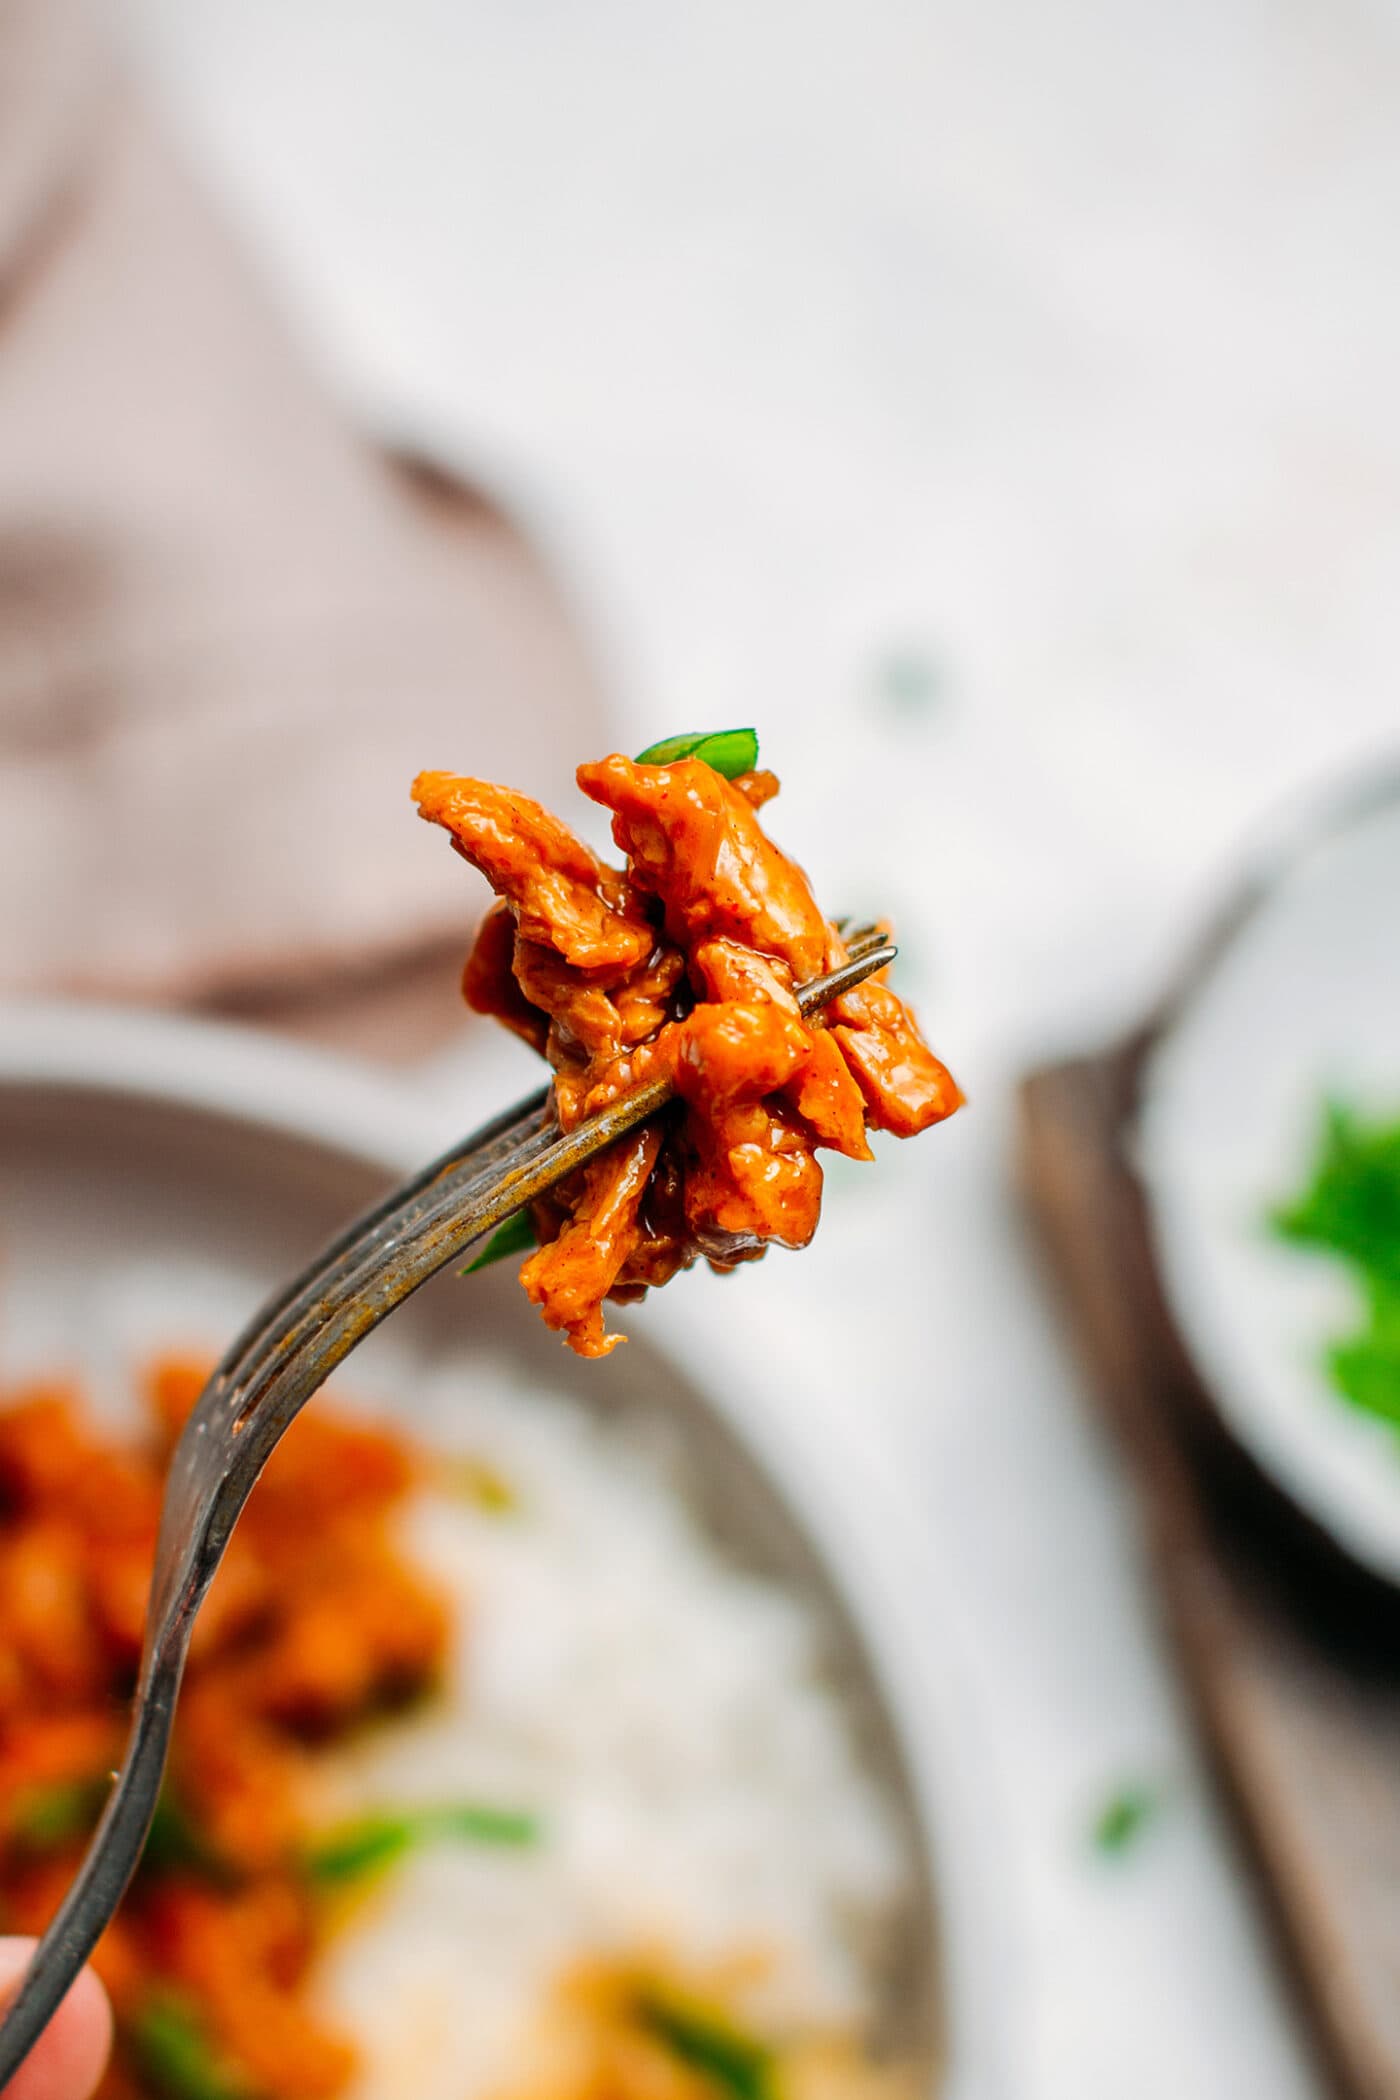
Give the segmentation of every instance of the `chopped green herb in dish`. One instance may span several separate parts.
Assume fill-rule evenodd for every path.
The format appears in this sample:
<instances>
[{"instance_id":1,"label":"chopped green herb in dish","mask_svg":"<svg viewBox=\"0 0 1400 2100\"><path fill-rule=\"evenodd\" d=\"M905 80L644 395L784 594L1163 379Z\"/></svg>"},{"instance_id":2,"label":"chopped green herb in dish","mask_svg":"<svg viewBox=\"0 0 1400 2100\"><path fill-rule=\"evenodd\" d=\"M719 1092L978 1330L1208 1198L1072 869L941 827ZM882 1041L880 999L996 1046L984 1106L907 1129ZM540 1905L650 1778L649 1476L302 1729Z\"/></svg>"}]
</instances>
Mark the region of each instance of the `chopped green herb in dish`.
<instances>
[{"instance_id":1,"label":"chopped green herb in dish","mask_svg":"<svg viewBox=\"0 0 1400 2100\"><path fill-rule=\"evenodd\" d=\"M161 2100L249 2100L252 2089L240 2073L227 2063L213 2041L196 2004L177 1992L164 1992L139 2010L129 2024L126 2036L127 2047L147 2089Z\"/></svg>"},{"instance_id":2,"label":"chopped green herb in dish","mask_svg":"<svg viewBox=\"0 0 1400 2100\"><path fill-rule=\"evenodd\" d=\"M90 1836L98 1820L110 1783L108 1776L96 1774L89 1778L31 1787L17 1799L10 1813L11 1839L25 1851L38 1853L62 1850ZM158 1798L142 1857L142 1871L159 1872L179 1869L217 1879L227 1873L227 1863L218 1859L167 1785Z\"/></svg>"},{"instance_id":3,"label":"chopped green herb in dish","mask_svg":"<svg viewBox=\"0 0 1400 2100\"><path fill-rule=\"evenodd\" d=\"M1368 1120L1357 1108L1334 1099L1326 1102L1310 1182L1294 1199L1271 1210L1269 1223L1281 1238L1346 1264L1362 1295L1363 1311L1356 1330L1329 1341L1322 1358L1331 1384L1356 1410L1400 1428L1400 1120Z\"/></svg>"},{"instance_id":4,"label":"chopped green herb in dish","mask_svg":"<svg viewBox=\"0 0 1400 2100\"><path fill-rule=\"evenodd\" d=\"M77 1839L86 1837L94 1827L101 1809L104 1789L103 1781L79 1780L38 1785L27 1790L15 1801L9 1818L13 1840L27 1852L41 1852L60 1849Z\"/></svg>"},{"instance_id":5,"label":"chopped green herb in dish","mask_svg":"<svg viewBox=\"0 0 1400 2100\"><path fill-rule=\"evenodd\" d=\"M1326 1363L1334 1386L1357 1410L1400 1428L1400 1292L1387 1288L1372 1288L1366 1326L1351 1338L1333 1343L1326 1351Z\"/></svg>"},{"instance_id":6,"label":"chopped green herb in dish","mask_svg":"<svg viewBox=\"0 0 1400 2100\"><path fill-rule=\"evenodd\" d=\"M142 1857L143 1869L152 1872L181 1872L217 1882L236 1880L238 1875L229 1860L219 1854L176 1794L166 1785L159 1795Z\"/></svg>"},{"instance_id":7,"label":"chopped green herb in dish","mask_svg":"<svg viewBox=\"0 0 1400 2100\"><path fill-rule=\"evenodd\" d=\"M444 1840L520 1848L536 1844L540 1833L537 1819L527 1813L466 1802L399 1812L376 1812L334 1830L307 1849L303 1863L310 1880L322 1887L347 1884L369 1874L381 1872L425 1845Z\"/></svg>"},{"instance_id":8,"label":"chopped green herb in dish","mask_svg":"<svg viewBox=\"0 0 1400 2100\"><path fill-rule=\"evenodd\" d=\"M1133 1849L1159 1814L1162 1806L1161 1788L1147 1782L1133 1781L1120 1786L1103 1802L1092 1826L1091 1837L1093 1849L1103 1857L1119 1857Z\"/></svg>"},{"instance_id":9,"label":"chopped green herb in dish","mask_svg":"<svg viewBox=\"0 0 1400 2100\"><path fill-rule=\"evenodd\" d=\"M772 2053L765 2045L708 2008L658 1985L649 1985L638 1991L633 2010L638 2024L684 2066L701 2074L724 2100L775 2100L775 2065Z\"/></svg>"},{"instance_id":10,"label":"chopped green herb in dish","mask_svg":"<svg viewBox=\"0 0 1400 2100\"><path fill-rule=\"evenodd\" d=\"M1400 1289L1400 1119L1369 1123L1357 1108L1332 1098L1325 1105L1310 1183L1298 1197L1273 1211L1274 1228L1284 1237L1349 1260L1367 1280Z\"/></svg>"}]
</instances>

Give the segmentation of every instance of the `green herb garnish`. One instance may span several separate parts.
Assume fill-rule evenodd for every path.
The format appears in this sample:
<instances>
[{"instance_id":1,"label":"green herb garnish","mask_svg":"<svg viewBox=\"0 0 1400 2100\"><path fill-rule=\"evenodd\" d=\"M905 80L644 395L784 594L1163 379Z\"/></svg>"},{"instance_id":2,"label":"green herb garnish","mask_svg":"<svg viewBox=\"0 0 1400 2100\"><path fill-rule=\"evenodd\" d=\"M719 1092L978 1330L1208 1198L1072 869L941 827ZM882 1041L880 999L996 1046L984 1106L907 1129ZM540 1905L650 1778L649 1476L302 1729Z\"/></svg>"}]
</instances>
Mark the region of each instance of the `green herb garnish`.
<instances>
[{"instance_id":1,"label":"green herb garnish","mask_svg":"<svg viewBox=\"0 0 1400 2100\"><path fill-rule=\"evenodd\" d=\"M1385 1286L1373 1286L1368 1297L1368 1325L1354 1337L1330 1345L1324 1358L1332 1381L1341 1395L1355 1408L1400 1430L1400 1292Z\"/></svg>"},{"instance_id":2,"label":"green herb garnish","mask_svg":"<svg viewBox=\"0 0 1400 2100\"><path fill-rule=\"evenodd\" d=\"M39 1785L25 1790L15 1804L10 1823L15 1839L30 1850L41 1851L56 1849L89 1833L100 1814L106 1783L96 1778Z\"/></svg>"},{"instance_id":3,"label":"green herb garnish","mask_svg":"<svg viewBox=\"0 0 1400 2100\"><path fill-rule=\"evenodd\" d=\"M533 1250L537 1244L537 1236L532 1216L528 1209L522 1209L508 1218L493 1232L482 1251L458 1273L465 1276L476 1273L502 1260Z\"/></svg>"},{"instance_id":4,"label":"green herb garnish","mask_svg":"<svg viewBox=\"0 0 1400 2100\"><path fill-rule=\"evenodd\" d=\"M1271 1216L1275 1231L1291 1241L1323 1250L1352 1262L1369 1282L1389 1285L1400 1291L1400 1122L1368 1125L1355 1109L1331 1099L1324 1106L1323 1126L1309 1186L1297 1199L1276 1209Z\"/></svg>"},{"instance_id":5,"label":"green herb garnish","mask_svg":"<svg viewBox=\"0 0 1400 2100\"><path fill-rule=\"evenodd\" d=\"M141 1859L141 1871L165 1872L177 1870L194 1871L207 1878L223 1882L232 1878L230 1863L216 1852L168 1786L161 1789Z\"/></svg>"},{"instance_id":6,"label":"green herb garnish","mask_svg":"<svg viewBox=\"0 0 1400 2100\"><path fill-rule=\"evenodd\" d=\"M1099 1810L1091 1829L1091 1840L1094 1850L1106 1857L1119 1857L1132 1848L1159 1813L1162 1805L1161 1790L1152 1785L1139 1781L1123 1785L1110 1795Z\"/></svg>"},{"instance_id":7,"label":"green herb garnish","mask_svg":"<svg viewBox=\"0 0 1400 2100\"><path fill-rule=\"evenodd\" d=\"M776 2100L776 2062L770 2048L710 2010L652 1985L637 1992L633 2010L638 2024L665 2047L680 2062L704 2076L726 2100Z\"/></svg>"},{"instance_id":8,"label":"green herb garnish","mask_svg":"<svg viewBox=\"0 0 1400 2100\"><path fill-rule=\"evenodd\" d=\"M444 1840L524 1848L537 1843L541 1831L537 1819L529 1813L467 1803L394 1813L373 1813L347 1824L316 1842L303 1856L304 1869L310 1879L323 1886L341 1885L383 1870L424 1845Z\"/></svg>"},{"instance_id":9,"label":"green herb garnish","mask_svg":"<svg viewBox=\"0 0 1400 2100\"><path fill-rule=\"evenodd\" d=\"M1400 1122L1368 1123L1354 1107L1332 1099L1326 1103L1310 1184L1296 1199L1271 1211L1269 1220L1276 1234L1296 1245L1327 1254L1349 1266L1363 1296L1363 1321L1355 1332L1332 1341L1323 1357L1330 1381L1342 1397L1361 1412L1400 1428Z\"/></svg>"},{"instance_id":10,"label":"green herb garnish","mask_svg":"<svg viewBox=\"0 0 1400 2100\"><path fill-rule=\"evenodd\" d=\"M33 1851L54 1850L90 1834L99 1817L110 1784L104 1776L27 1788L18 1798L10 1822L15 1841ZM141 1870L193 1869L223 1878L228 1865L215 1855L171 1790L165 1787L160 1793L141 1859Z\"/></svg>"},{"instance_id":11,"label":"green herb garnish","mask_svg":"<svg viewBox=\"0 0 1400 2100\"><path fill-rule=\"evenodd\" d=\"M137 2066L143 2083L162 2100L248 2100L248 2082L229 2066L211 2038L197 2006L177 1992L163 1992L140 2009L124 2030L124 2038Z\"/></svg>"},{"instance_id":12,"label":"green herb garnish","mask_svg":"<svg viewBox=\"0 0 1400 2100\"><path fill-rule=\"evenodd\" d=\"M754 770L758 763L758 739L754 728L742 728L722 732L686 733L658 741L638 754L637 763L664 765L688 758L698 759L731 781Z\"/></svg>"}]
</instances>

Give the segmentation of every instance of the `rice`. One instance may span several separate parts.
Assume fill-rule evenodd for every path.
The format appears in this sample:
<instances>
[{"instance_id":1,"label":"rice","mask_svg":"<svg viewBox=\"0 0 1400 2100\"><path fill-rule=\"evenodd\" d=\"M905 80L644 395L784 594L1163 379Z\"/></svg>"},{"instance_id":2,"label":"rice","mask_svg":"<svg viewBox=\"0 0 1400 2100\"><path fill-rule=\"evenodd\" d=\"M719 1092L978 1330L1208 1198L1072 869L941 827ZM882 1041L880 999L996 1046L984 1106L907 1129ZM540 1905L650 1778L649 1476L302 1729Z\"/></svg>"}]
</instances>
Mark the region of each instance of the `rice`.
<instances>
[{"instance_id":1,"label":"rice","mask_svg":"<svg viewBox=\"0 0 1400 2100\"><path fill-rule=\"evenodd\" d=\"M664 1460L574 1403L527 1386L505 1365L485 1380L476 1361L456 1374L435 1372L428 1414L451 1424L451 1443L508 1482L515 1506L502 1512L439 1489L423 1494L408 1515L406 1545L456 1601L458 1630L444 1697L326 1760L315 1810L329 1820L376 1808L466 1799L534 1812L543 1830L534 1848L439 1843L405 1862L352 1917L328 1957L321 1984L324 2008L359 2039L364 2058L354 2100L460 2100L516 2087L558 1974L581 1956L650 1949L698 1965L753 1951L767 1957L760 1993L746 2002L776 2031L861 2027L872 2009L856 1949L865 1927L897 1902L902 1878L897 1845L881 1801L858 1767L838 1697L824 1682L817 1616L774 1584L734 1570L702 1534Z\"/></svg>"}]
</instances>

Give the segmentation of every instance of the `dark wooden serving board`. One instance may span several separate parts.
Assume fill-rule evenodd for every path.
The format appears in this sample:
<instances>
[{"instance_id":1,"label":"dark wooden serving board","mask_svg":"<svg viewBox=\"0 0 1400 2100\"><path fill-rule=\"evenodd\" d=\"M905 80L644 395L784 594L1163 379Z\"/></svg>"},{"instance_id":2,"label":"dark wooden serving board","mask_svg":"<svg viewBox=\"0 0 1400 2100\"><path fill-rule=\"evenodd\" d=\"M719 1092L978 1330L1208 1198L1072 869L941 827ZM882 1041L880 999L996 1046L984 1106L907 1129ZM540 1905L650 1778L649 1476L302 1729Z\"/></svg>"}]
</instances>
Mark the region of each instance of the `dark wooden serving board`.
<instances>
[{"instance_id":1,"label":"dark wooden serving board","mask_svg":"<svg viewBox=\"0 0 1400 2100\"><path fill-rule=\"evenodd\" d=\"M1400 2100L1400 1594L1362 1574L1272 1489L1228 1435L1175 1333L1155 1271L1143 1202L1122 1145L1134 1098L1141 1051L1131 1044L1102 1056L1036 1072L1023 1086L1020 1158L1025 1191L1050 1258L1061 1303L1099 1403L1120 1441L1138 1494L1159 1603L1177 1648L1205 1737L1327 2072L1346 2100Z\"/></svg>"}]
</instances>

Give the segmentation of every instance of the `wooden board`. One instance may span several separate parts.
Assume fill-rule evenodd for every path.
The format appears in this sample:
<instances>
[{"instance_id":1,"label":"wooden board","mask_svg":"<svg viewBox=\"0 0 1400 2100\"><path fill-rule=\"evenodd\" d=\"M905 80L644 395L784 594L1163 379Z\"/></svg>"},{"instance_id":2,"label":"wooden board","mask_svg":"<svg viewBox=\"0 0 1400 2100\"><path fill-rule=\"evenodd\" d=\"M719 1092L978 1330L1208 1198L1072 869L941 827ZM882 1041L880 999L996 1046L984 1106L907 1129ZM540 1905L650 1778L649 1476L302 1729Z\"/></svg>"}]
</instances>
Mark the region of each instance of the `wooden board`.
<instances>
[{"instance_id":1,"label":"wooden board","mask_svg":"<svg viewBox=\"0 0 1400 2100\"><path fill-rule=\"evenodd\" d=\"M1023 1087L1020 1156L1024 1188L1060 1286L1058 1294L1096 1396L1125 1452L1140 1503L1159 1601L1180 1656L1209 1748L1330 2080L1346 2100L1400 2100L1400 1595L1363 1574L1275 1492L1227 1435L1174 1330L1155 1271L1140 1190L1125 1162L1123 1134L1132 1110L1139 1054L1131 1044L1113 1054L1041 1070Z\"/></svg>"}]
</instances>

